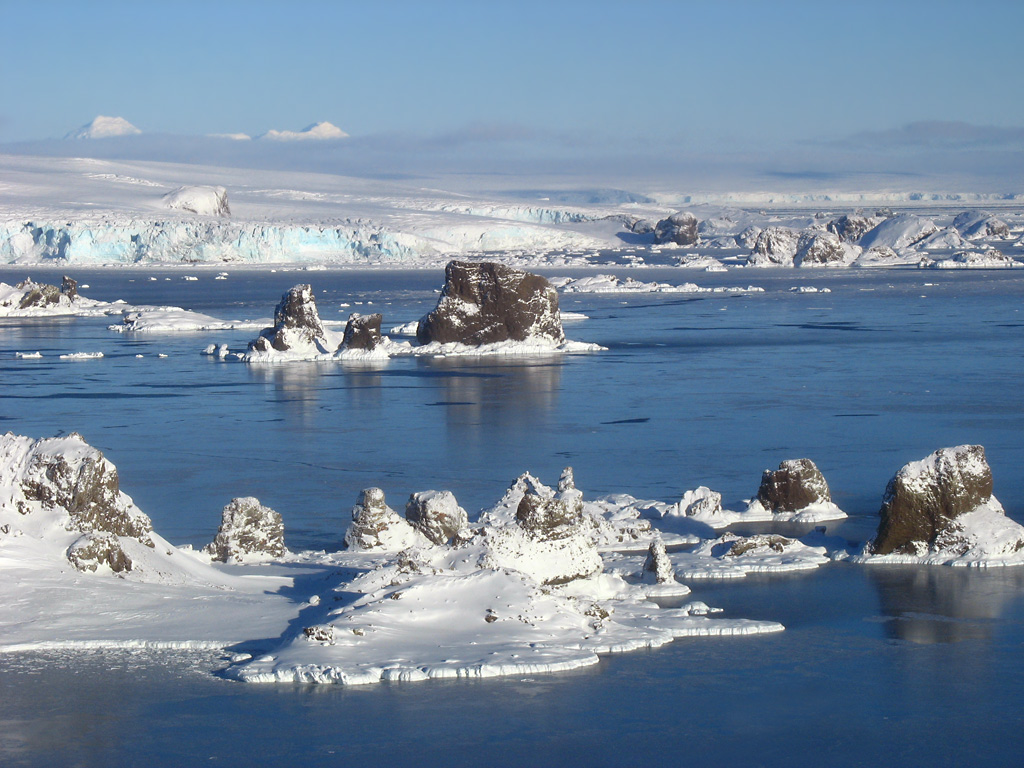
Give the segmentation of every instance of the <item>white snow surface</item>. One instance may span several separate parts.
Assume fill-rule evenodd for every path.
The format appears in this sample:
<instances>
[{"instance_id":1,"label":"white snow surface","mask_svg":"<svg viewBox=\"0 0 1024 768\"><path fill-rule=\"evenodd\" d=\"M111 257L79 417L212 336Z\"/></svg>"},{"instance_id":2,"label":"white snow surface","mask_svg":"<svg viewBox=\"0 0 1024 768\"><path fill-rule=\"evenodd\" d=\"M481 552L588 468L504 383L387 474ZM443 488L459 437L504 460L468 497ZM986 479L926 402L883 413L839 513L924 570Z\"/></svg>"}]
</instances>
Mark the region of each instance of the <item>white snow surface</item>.
<instances>
[{"instance_id":1,"label":"white snow surface","mask_svg":"<svg viewBox=\"0 0 1024 768\"><path fill-rule=\"evenodd\" d=\"M60 262L87 265L196 262L252 264L279 263L439 266L454 257L471 258L500 253L502 261L513 266L589 266L604 262L606 251L620 252L637 238L626 225L639 219L657 221L678 207L672 195L649 195L650 203L623 202L596 196L597 203L560 205L547 198L502 189L502 180L469 177L391 181L317 173L230 168L177 163L6 155L0 159L0 263ZM724 198L716 204L688 205L712 239L699 242L700 253L680 257L679 266L719 270L723 262L740 265L740 247L751 248L765 231L790 232L785 249L765 260L778 266L793 266L800 236L825 232L826 220L807 213L738 209ZM231 200L231 219L167 207L164 197L182 188L225 188ZM892 243L905 264L917 247L909 243L928 234L910 224L910 235L902 239L897 215L866 235L861 245ZM629 263L640 265L664 248L642 241L630 246ZM855 252L844 243L845 256L836 266L883 265L886 261L863 255L848 265ZM986 218L970 236L982 242L997 240ZM1020 229L1020 214L1000 213L1014 232ZM938 202L982 200L987 197L953 196ZM755 194L751 204L767 202ZM322 127L309 136L331 131Z\"/></svg>"},{"instance_id":2,"label":"white snow surface","mask_svg":"<svg viewBox=\"0 0 1024 768\"><path fill-rule=\"evenodd\" d=\"M495 564L488 540L500 527L474 526L480 533L453 547L433 546L422 539L404 550L287 554L275 563L211 564L209 554L175 547L150 529L148 519L122 491L113 502L145 535L113 537L133 562L129 570L115 573L105 566L84 572L70 566L67 553L82 539L82 531L62 502L33 490L48 466L59 460L73 475L82 467L98 467L110 475L114 467L79 436L38 440L9 434L0 439L0 631L0 652L65 648L220 648L265 638L278 638L268 654L240 655L229 675L251 682L300 681L357 684L386 680L409 681L440 677L474 677L565 670L595 663L601 654L659 646L677 637L739 635L781 631L777 622L707 617L712 610L701 603L665 610L648 601L645 589L604 568L597 554L595 575L560 585L544 585L529 570L540 561L555 562L561 554L533 552ZM558 494L565 499L581 498L564 473Z\"/></svg>"},{"instance_id":3,"label":"white snow surface","mask_svg":"<svg viewBox=\"0 0 1024 768\"><path fill-rule=\"evenodd\" d=\"M763 288L754 286L740 287L702 287L692 283L674 284L640 281L628 276L624 278L608 274L600 274L580 278L553 278L549 281L559 290L565 293L751 293L764 292Z\"/></svg>"},{"instance_id":4,"label":"white snow surface","mask_svg":"<svg viewBox=\"0 0 1024 768\"><path fill-rule=\"evenodd\" d=\"M240 329L258 329L264 327L266 321L234 320L221 320L208 315L176 307L160 307L137 308L122 311L122 323L108 326L109 330L124 333L169 333Z\"/></svg>"},{"instance_id":5,"label":"white snow surface","mask_svg":"<svg viewBox=\"0 0 1024 768\"><path fill-rule=\"evenodd\" d=\"M227 197L227 190L221 186L183 186L163 196L163 202L168 208L210 216L221 216L225 217L230 215Z\"/></svg>"}]
</instances>

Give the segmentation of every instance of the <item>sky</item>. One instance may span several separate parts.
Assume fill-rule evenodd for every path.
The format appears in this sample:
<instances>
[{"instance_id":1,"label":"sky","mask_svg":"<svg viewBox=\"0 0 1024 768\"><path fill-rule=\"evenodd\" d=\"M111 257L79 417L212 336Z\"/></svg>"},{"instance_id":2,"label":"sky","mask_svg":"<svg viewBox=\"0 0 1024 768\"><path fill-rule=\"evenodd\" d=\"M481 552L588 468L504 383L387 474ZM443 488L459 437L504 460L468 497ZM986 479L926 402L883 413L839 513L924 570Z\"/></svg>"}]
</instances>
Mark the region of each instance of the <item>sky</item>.
<instances>
[{"instance_id":1,"label":"sky","mask_svg":"<svg viewBox=\"0 0 1024 768\"><path fill-rule=\"evenodd\" d=\"M1024 100L1019 76L1024 70L1024 3L1017 0L847 2L634 0L627 2L553 0L318 2L219 1L75 2L0 0L0 28L7 30L0 51L0 144L59 138L100 114L122 116L148 134L199 135L301 128L325 119L368 145L443 152L458 147L532 145L540 155L630 157L800 156L779 166L816 168L824 158L865 152L1011 152L1015 158L1024 148Z\"/></svg>"}]
</instances>

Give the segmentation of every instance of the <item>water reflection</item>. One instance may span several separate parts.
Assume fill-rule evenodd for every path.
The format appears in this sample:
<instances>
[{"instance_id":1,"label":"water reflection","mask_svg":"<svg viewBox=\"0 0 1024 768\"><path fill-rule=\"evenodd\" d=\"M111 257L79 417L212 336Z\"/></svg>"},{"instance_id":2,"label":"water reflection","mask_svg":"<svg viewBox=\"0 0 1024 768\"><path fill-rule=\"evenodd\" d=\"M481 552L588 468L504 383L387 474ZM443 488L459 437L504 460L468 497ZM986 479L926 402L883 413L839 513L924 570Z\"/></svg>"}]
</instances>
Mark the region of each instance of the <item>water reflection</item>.
<instances>
[{"instance_id":1,"label":"water reflection","mask_svg":"<svg viewBox=\"0 0 1024 768\"><path fill-rule=\"evenodd\" d=\"M381 401L382 371L389 365L386 360L352 362L296 362L281 364L250 364L246 366L253 381L263 385L273 403L283 405L287 414L307 419L321 408L324 391L335 389L345 389L348 393L347 407L356 408L377 407ZM329 402L334 398L324 398Z\"/></svg>"},{"instance_id":2,"label":"water reflection","mask_svg":"<svg viewBox=\"0 0 1024 768\"><path fill-rule=\"evenodd\" d=\"M549 422L555 411L561 379L561 359L555 358L520 360L494 359L468 361L464 358L455 360L445 358L423 361L430 370L452 374L443 376L442 401L430 404L445 408L449 437L475 442L490 439L497 433L512 439Z\"/></svg>"},{"instance_id":3,"label":"water reflection","mask_svg":"<svg viewBox=\"0 0 1024 768\"><path fill-rule=\"evenodd\" d=\"M888 634L893 638L921 644L948 643L971 639L987 639L991 637L995 621L1003 617L1011 601L1019 599L1024 589L1024 568L995 568L985 569L933 566L874 566L866 567L869 580L877 590Z\"/></svg>"}]
</instances>

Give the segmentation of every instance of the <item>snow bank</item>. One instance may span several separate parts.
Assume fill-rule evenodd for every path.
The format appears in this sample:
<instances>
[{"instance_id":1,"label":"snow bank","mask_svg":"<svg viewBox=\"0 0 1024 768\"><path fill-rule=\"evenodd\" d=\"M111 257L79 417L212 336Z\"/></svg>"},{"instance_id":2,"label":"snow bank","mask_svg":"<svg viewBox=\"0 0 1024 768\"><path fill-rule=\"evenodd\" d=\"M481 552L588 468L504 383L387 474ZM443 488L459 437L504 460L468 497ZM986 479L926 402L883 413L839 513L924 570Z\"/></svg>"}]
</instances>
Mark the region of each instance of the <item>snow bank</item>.
<instances>
[{"instance_id":1,"label":"snow bank","mask_svg":"<svg viewBox=\"0 0 1024 768\"><path fill-rule=\"evenodd\" d=\"M580 278L552 278L551 283L564 293L753 293L764 292L763 288L753 286L743 287L702 287L692 283L684 283L680 285L654 282L642 282L631 277L621 278L607 273Z\"/></svg>"},{"instance_id":2,"label":"snow bank","mask_svg":"<svg viewBox=\"0 0 1024 768\"><path fill-rule=\"evenodd\" d=\"M226 217L230 216L230 209L228 203L227 190L220 186L183 186L163 196L162 201L167 208L185 211L202 215Z\"/></svg>"}]
</instances>

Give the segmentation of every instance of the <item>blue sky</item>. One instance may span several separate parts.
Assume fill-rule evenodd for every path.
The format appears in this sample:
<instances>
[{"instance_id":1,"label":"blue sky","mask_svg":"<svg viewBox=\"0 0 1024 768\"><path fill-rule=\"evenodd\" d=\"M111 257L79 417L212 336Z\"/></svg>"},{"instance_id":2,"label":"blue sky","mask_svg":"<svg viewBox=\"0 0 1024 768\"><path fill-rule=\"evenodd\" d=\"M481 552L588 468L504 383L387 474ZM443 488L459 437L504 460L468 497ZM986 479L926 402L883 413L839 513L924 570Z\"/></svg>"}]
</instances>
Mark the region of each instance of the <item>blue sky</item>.
<instances>
[{"instance_id":1,"label":"blue sky","mask_svg":"<svg viewBox=\"0 0 1024 768\"><path fill-rule=\"evenodd\" d=\"M123 116L145 132L190 135L300 128L327 119L354 136L376 141L429 141L433 145L520 141L558 148L625 153L787 151L795 147L834 147L934 140L953 121L969 143L1021 146L1024 107L1019 76L1024 70L1024 3L1019 0L960 2L785 2L548 1L544 2L286 2L234 1L62 2L0 0L0 27L6 30L0 56L0 144L60 137L99 114Z\"/></svg>"}]
</instances>

